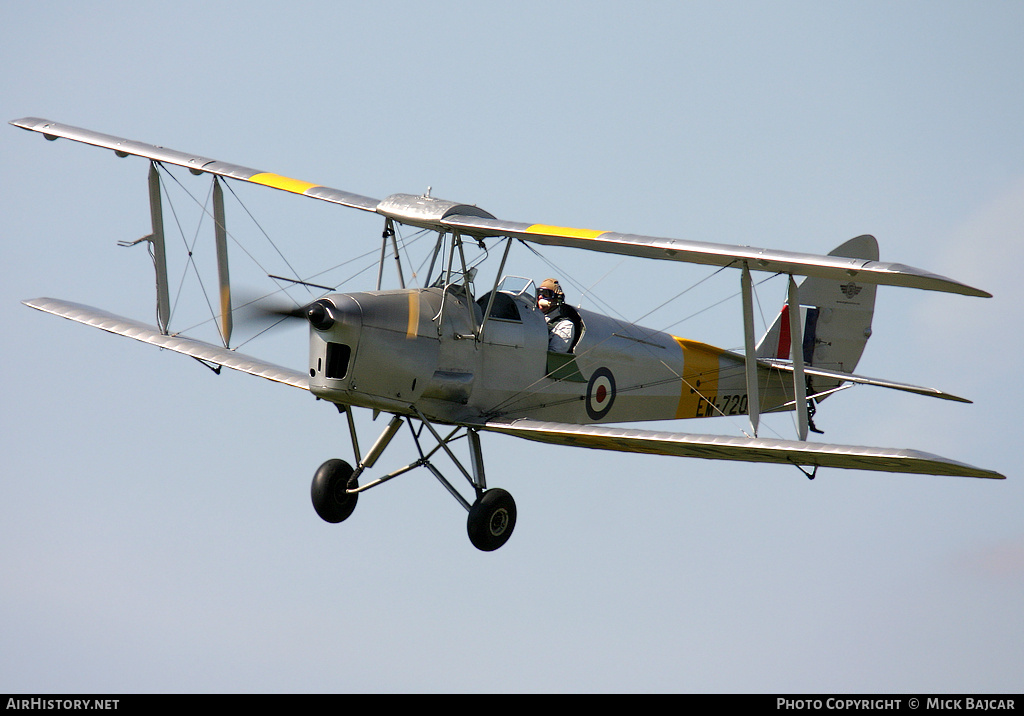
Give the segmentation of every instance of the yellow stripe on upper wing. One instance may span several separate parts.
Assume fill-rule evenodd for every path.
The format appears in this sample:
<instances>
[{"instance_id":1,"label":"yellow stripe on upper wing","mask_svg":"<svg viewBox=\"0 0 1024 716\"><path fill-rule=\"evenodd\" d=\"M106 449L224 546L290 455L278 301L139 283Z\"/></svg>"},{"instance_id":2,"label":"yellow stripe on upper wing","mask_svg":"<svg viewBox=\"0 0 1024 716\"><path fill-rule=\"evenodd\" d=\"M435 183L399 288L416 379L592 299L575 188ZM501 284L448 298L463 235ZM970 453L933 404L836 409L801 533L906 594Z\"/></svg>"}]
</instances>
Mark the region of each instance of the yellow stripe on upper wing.
<instances>
[{"instance_id":1,"label":"yellow stripe on upper wing","mask_svg":"<svg viewBox=\"0 0 1024 716\"><path fill-rule=\"evenodd\" d=\"M309 189L320 185L294 179L271 173L260 173L251 177L248 181L275 188L299 194L303 194Z\"/></svg>"},{"instance_id":2,"label":"yellow stripe on upper wing","mask_svg":"<svg viewBox=\"0 0 1024 716\"><path fill-rule=\"evenodd\" d=\"M585 229L538 224L530 225L526 230L527 234L538 234L549 235L567 238L583 238L592 239L608 232Z\"/></svg>"}]
</instances>

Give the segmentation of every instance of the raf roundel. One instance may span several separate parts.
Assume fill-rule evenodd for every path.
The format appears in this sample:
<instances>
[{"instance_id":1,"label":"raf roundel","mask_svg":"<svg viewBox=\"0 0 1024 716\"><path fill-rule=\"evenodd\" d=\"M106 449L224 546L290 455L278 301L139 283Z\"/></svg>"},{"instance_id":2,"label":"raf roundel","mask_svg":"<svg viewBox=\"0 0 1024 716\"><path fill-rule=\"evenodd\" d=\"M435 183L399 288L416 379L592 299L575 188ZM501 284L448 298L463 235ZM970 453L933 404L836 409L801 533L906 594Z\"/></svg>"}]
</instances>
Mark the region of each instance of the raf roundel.
<instances>
[{"instance_id":1,"label":"raf roundel","mask_svg":"<svg viewBox=\"0 0 1024 716\"><path fill-rule=\"evenodd\" d=\"M609 368L601 367L596 370L591 377L587 388L586 401L586 409L589 417L593 420L599 420L606 416L614 402L616 391L615 379Z\"/></svg>"}]
</instances>

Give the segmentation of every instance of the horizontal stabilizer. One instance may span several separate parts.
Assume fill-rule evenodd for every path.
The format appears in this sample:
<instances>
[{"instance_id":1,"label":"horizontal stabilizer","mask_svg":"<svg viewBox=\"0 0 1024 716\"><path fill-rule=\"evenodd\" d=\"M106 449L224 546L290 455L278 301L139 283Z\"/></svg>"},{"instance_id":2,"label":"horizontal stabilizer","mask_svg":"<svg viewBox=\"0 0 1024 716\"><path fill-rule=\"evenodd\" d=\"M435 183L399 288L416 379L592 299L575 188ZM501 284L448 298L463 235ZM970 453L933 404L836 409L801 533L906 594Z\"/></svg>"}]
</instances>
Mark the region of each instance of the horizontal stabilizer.
<instances>
[{"instance_id":1,"label":"horizontal stabilizer","mask_svg":"<svg viewBox=\"0 0 1024 716\"><path fill-rule=\"evenodd\" d=\"M877 379L853 374L804 366L804 375L833 379L839 381L888 388L941 399L972 404L972 401L937 389L906 384L888 380ZM792 363L773 360L760 359L757 364L792 373L794 369ZM808 397L815 397L809 393Z\"/></svg>"},{"instance_id":2,"label":"horizontal stabilizer","mask_svg":"<svg viewBox=\"0 0 1024 716\"><path fill-rule=\"evenodd\" d=\"M919 451L899 449L862 447L795 441L649 431L606 426L581 425L520 419L508 422L491 420L478 428L545 443L626 452L749 462L787 464L810 467L824 467L904 473L1004 479L1004 475Z\"/></svg>"},{"instance_id":3,"label":"horizontal stabilizer","mask_svg":"<svg viewBox=\"0 0 1024 716\"><path fill-rule=\"evenodd\" d=\"M23 302L26 306L116 334L124 336L225 367L305 390L309 389L308 378L305 374L248 356L229 349L186 337L162 334L157 328L131 319L121 317L92 307L52 298L37 298Z\"/></svg>"}]
</instances>

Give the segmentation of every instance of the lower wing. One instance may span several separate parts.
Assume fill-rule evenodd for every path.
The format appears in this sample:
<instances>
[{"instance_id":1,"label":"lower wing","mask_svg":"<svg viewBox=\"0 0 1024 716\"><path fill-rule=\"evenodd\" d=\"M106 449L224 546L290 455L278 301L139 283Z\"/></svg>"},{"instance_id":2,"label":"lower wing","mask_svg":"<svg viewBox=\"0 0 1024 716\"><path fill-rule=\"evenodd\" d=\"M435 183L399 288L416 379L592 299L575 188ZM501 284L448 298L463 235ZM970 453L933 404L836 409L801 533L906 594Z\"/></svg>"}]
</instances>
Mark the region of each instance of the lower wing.
<instances>
[{"instance_id":1,"label":"lower wing","mask_svg":"<svg viewBox=\"0 0 1024 716\"><path fill-rule=\"evenodd\" d=\"M827 467L888 472L1004 479L1003 474L950 460L943 457L913 450L849 446L797 441L690 434L630 429L615 427L571 424L520 419L512 421L489 421L477 428L545 443L606 450L710 459L773 463L812 467Z\"/></svg>"},{"instance_id":2,"label":"lower wing","mask_svg":"<svg viewBox=\"0 0 1024 716\"><path fill-rule=\"evenodd\" d=\"M232 350L187 337L163 334L155 327L84 305L51 298L38 298L22 302L29 307L110 332L190 356L211 363L302 389L309 390L308 378L305 374L245 355Z\"/></svg>"}]
</instances>

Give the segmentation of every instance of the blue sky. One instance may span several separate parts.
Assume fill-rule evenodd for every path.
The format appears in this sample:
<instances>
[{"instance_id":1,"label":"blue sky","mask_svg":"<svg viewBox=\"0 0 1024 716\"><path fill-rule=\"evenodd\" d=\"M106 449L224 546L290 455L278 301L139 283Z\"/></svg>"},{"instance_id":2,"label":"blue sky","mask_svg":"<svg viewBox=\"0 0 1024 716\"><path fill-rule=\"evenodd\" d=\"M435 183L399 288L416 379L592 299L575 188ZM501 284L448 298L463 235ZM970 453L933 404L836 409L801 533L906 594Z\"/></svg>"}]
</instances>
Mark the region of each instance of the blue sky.
<instances>
[{"instance_id":1,"label":"blue sky","mask_svg":"<svg viewBox=\"0 0 1024 716\"><path fill-rule=\"evenodd\" d=\"M184 3L38 2L0 7L3 119L39 116L375 196L423 192L481 206L501 218L822 253L862 232L878 236L883 259L916 265L992 291L991 300L883 288L860 373L946 389L976 401L967 406L863 387L824 402L816 420L830 442L921 449L1006 473L1002 482L826 470L811 483L793 469L570 450L485 435L488 482L512 491L520 510L515 536L501 551L485 555L468 545L464 511L421 470L366 494L350 521L333 527L318 520L308 500L309 477L323 460L350 455L344 419L305 393L242 375L213 375L192 360L28 310L19 300L53 295L152 322L152 273L145 251L115 246L149 233L145 162L66 142L51 143L7 125L0 140L0 315L7 337L2 359L0 571L0 690L17 692L250 691L407 691L1016 692L1021 688L1024 634L1024 494L1013 432L1022 402L1019 267L1024 209L1022 6L1004 2L544 3ZM261 230L305 276L377 248L380 222L365 214L253 187L235 188L260 229L229 199L228 221L273 262ZM556 270L634 319L710 273L699 268L548 249L545 263L519 250L509 271L541 278ZM646 325L729 348L743 345L738 298L738 276L724 273L643 320ZM305 365L305 331L289 328L244 349L298 369ZM171 324L180 328L202 320L202 298L189 277ZM212 262L211 243L181 193L181 232ZM740 434L743 422L694 421L664 424L667 430ZM782 305L784 284L758 288L766 317ZM387 453L381 467L412 459L405 439ZM185 174L180 181L202 200L209 182ZM773 416L767 430L792 438L791 419ZM260 271L233 257L240 284ZM373 285L373 270L349 284L354 291ZM378 427L360 416L365 441Z\"/></svg>"}]
</instances>

